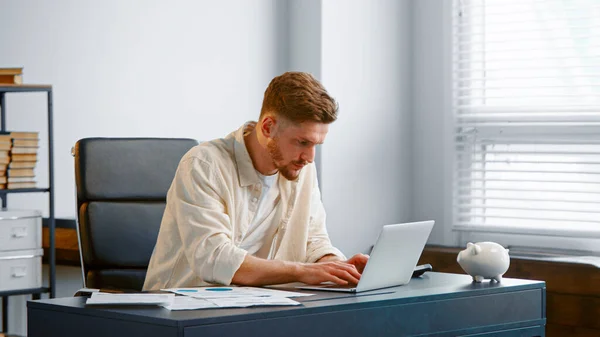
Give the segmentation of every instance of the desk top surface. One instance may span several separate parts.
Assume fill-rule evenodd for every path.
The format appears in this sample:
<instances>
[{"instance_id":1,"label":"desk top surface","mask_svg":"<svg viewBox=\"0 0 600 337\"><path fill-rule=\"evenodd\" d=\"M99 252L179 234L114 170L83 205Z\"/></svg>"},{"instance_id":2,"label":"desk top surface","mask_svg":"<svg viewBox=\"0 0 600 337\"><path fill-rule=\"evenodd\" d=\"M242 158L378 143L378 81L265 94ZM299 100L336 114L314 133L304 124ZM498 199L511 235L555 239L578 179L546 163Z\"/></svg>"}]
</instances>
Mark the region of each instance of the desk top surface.
<instances>
[{"instance_id":1,"label":"desk top surface","mask_svg":"<svg viewBox=\"0 0 600 337\"><path fill-rule=\"evenodd\" d=\"M90 306L85 305L86 297L75 297L48 299L29 301L27 305L30 309L61 311L68 313L88 315L172 326L184 326L223 323L234 321L281 317L303 314L315 314L337 310L347 310L385 305L393 305L460 298L545 288L545 282L528 280L503 278L501 283L491 282L487 280L481 283L474 283L469 275L428 272L421 277L412 279L407 285L371 291L355 294L319 291L303 291L315 295L294 299L303 304L298 306L255 307L245 308L189 310L183 311L170 311L162 307Z\"/></svg>"}]
</instances>

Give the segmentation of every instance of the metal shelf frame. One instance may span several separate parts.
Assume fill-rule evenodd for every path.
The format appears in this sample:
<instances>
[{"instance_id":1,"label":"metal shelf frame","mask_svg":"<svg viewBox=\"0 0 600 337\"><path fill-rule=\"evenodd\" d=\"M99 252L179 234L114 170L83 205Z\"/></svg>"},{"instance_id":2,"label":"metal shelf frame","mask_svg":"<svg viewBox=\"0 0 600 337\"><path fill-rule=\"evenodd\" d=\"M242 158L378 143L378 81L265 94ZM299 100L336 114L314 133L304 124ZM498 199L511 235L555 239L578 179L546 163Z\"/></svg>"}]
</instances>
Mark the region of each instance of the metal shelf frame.
<instances>
[{"instance_id":1,"label":"metal shelf frame","mask_svg":"<svg viewBox=\"0 0 600 337\"><path fill-rule=\"evenodd\" d=\"M55 297L56 287L55 230L55 221L54 168L53 137L53 93L52 86L48 85L0 85L0 131L4 132L7 131L6 124L7 109L6 98L6 93L35 92L47 93L47 115L48 137L48 165L49 179L47 188L29 188L9 190L0 190L0 197L3 209L7 207L7 195L13 193L48 193L49 207L49 215L47 220L49 236L49 254L48 258L49 270L49 287L45 287L29 289L23 289L0 292L0 296L2 299L2 331L8 334L8 296L32 294L33 299L39 299L42 293L48 293L51 299Z\"/></svg>"}]
</instances>

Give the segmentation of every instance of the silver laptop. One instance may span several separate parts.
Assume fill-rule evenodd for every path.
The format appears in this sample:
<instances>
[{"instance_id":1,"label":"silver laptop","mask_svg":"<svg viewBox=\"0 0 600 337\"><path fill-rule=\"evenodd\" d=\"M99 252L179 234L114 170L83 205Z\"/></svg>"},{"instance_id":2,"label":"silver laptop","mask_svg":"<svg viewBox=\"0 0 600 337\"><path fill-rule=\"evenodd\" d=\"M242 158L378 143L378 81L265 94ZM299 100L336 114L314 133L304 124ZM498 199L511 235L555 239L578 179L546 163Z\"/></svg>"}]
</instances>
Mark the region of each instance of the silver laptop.
<instances>
[{"instance_id":1,"label":"silver laptop","mask_svg":"<svg viewBox=\"0 0 600 337\"><path fill-rule=\"evenodd\" d=\"M420 222L388 225L383 227L370 255L369 260L356 286L343 286L332 284L324 284L315 286L305 285L297 287L301 289L347 292L360 292L389 287L404 285L409 282L433 227L435 221L424 221Z\"/></svg>"}]
</instances>

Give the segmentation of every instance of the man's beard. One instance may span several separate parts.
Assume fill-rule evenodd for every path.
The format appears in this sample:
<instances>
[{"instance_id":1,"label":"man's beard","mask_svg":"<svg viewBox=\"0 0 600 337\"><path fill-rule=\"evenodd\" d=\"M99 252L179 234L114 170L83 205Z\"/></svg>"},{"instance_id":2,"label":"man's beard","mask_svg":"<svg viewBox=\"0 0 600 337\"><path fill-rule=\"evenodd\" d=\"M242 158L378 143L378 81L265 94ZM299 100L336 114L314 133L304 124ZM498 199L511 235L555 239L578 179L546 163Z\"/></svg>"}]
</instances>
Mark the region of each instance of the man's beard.
<instances>
[{"instance_id":1,"label":"man's beard","mask_svg":"<svg viewBox=\"0 0 600 337\"><path fill-rule=\"evenodd\" d=\"M272 159L273 163L281 175L285 178L291 181L295 180L298 177L300 170L292 170L289 166L294 164L296 165L303 166L308 163L305 161L292 161L286 165L287 164L283 164L283 155L279 146L279 142L278 138L274 138L269 140L267 144L267 150L270 155Z\"/></svg>"}]
</instances>

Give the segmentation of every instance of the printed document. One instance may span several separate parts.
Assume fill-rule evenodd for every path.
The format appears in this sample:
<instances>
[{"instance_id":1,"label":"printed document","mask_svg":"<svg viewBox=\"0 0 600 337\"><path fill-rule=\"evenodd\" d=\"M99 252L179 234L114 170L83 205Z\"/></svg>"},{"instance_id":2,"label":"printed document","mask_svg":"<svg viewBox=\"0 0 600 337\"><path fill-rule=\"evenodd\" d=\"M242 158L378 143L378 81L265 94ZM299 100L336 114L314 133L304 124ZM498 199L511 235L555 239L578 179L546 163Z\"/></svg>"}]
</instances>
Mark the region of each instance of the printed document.
<instances>
[{"instance_id":1,"label":"printed document","mask_svg":"<svg viewBox=\"0 0 600 337\"><path fill-rule=\"evenodd\" d=\"M173 303L175 296L174 294L160 294L138 293L109 293L95 292L87 299L86 304L95 305L169 305Z\"/></svg>"},{"instance_id":2,"label":"printed document","mask_svg":"<svg viewBox=\"0 0 600 337\"><path fill-rule=\"evenodd\" d=\"M229 298L252 297L279 297L288 298L310 296L315 295L310 293L294 292L264 288L254 287L236 287L231 286L227 287L206 287L184 288L178 288L160 289L163 291L171 292L176 294L183 295L195 298L210 299Z\"/></svg>"}]
</instances>

